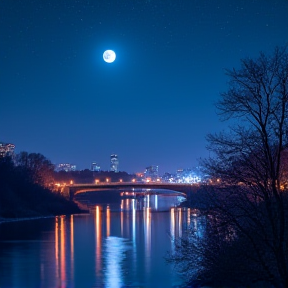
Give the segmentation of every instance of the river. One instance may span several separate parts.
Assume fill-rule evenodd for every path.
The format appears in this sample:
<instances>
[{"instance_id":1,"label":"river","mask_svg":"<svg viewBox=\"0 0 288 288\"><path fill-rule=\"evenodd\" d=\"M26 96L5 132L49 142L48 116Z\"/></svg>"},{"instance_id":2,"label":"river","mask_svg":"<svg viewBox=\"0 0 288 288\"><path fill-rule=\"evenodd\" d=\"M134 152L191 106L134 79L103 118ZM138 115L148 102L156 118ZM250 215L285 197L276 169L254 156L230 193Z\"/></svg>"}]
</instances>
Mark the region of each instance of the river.
<instances>
[{"instance_id":1,"label":"river","mask_svg":"<svg viewBox=\"0 0 288 288\"><path fill-rule=\"evenodd\" d=\"M98 287L179 287L183 282L181 278L171 264L167 264L165 256L174 249L173 238L181 235L190 223L190 209L176 207L182 201L181 197L165 193L153 193L137 196L133 195L129 192L122 193L117 201L110 203L93 198L88 196L80 200L83 204L88 204L90 210L89 214L62 216L50 218L2 223L0 227L0 288L38 288L69 287L73 288Z\"/></svg>"}]
</instances>

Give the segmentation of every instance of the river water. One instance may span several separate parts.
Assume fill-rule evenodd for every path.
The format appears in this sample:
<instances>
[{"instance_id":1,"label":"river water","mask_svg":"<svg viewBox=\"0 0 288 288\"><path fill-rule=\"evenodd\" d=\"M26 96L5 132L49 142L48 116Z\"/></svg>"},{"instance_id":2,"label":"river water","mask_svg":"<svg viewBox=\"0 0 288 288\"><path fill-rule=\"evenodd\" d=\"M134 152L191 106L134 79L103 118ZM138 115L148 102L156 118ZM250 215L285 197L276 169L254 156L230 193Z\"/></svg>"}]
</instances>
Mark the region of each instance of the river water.
<instances>
[{"instance_id":1,"label":"river water","mask_svg":"<svg viewBox=\"0 0 288 288\"><path fill-rule=\"evenodd\" d=\"M0 287L3 288L70 287L80 288L91 287L179 287L183 282L171 264L167 264L165 256L174 249L173 238L181 235L190 223L190 209L176 207L182 199L178 196L156 194L136 197L127 193L114 203L97 203L97 199L89 202L90 214L60 216L42 219L4 223L0 224ZM87 200L83 200L87 205Z\"/></svg>"}]
</instances>

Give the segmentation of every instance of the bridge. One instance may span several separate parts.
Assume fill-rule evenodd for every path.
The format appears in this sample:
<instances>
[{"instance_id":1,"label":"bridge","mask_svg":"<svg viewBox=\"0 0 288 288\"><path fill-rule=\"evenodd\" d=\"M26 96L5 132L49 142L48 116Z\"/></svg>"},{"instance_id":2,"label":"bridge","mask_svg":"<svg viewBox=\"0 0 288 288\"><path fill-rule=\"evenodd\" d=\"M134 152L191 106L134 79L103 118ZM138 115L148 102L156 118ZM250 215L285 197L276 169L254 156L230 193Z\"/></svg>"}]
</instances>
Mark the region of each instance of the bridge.
<instances>
[{"instance_id":1,"label":"bridge","mask_svg":"<svg viewBox=\"0 0 288 288\"><path fill-rule=\"evenodd\" d=\"M160 189L171 190L179 193L186 197L192 192L196 192L199 188L198 184L174 183L148 182L150 183L132 182L114 182L106 183L102 183L90 184L71 184L66 186L64 190L64 194L72 200L75 195L80 193L92 191L108 190L112 190L137 189Z\"/></svg>"}]
</instances>

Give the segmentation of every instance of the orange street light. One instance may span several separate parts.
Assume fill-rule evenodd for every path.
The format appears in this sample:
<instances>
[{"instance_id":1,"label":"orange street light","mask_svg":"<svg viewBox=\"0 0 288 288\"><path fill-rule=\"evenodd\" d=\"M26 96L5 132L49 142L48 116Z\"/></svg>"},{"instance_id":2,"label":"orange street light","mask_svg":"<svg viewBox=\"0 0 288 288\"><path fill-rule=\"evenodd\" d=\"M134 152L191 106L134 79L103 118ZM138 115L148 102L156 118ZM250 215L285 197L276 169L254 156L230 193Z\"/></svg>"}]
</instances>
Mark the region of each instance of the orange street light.
<instances>
[{"instance_id":1,"label":"orange street light","mask_svg":"<svg viewBox=\"0 0 288 288\"><path fill-rule=\"evenodd\" d=\"M95 179L95 184L98 184L99 183L99 179Z\"/></svg>"},{"instance_id":2,"label":"orange street light","mask_svg":"<svg viewBox=\"0 0 288 288\"><path fill-rule=\"evenodd\" d=\"M123 182L123 180L121 179L119 179L119 182Z\"/></svg>"},{"instance_id":3,"label":"orange street light","mask_svg":"<svg viewBox=\"0 0 288 288\"><path fill-rule=\"evenodd\" d=\"M73 180L70 180L70 184L73 185L74 184Z\"/></svg>"},{"instance_id":4,"label":"orange street light","mask_svg":"<svg viewBox=\"0 0 288 288\"><path fill-rule=\"evenodd\" d=\"M106 182L109 183L109 178L106 178Z\"/></svg>"},{"instance_id":5,"label":"orange street light","mask_svg":"<svg viewBox=\"0 0 288 288\"><path fill-rule=\"evenodd\" d=\"M136 180L134 179L132 179L133 184Z\"/></svg>"}]
</instances>

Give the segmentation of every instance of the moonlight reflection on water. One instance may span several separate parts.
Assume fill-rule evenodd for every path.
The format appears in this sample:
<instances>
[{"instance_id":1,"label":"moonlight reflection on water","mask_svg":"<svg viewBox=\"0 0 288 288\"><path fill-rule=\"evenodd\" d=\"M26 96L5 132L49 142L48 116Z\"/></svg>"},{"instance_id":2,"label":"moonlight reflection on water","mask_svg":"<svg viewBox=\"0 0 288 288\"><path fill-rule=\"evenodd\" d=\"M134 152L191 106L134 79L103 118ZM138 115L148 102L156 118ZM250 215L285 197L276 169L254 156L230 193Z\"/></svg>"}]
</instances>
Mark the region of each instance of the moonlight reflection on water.
<instances>
[{"instance_id":1,"label":"moonlight reflection on water","mask_svg":"<svg viewBox=\"0 0 288 288\"><path fill-rule=\"evenodd\" d=\"M183 234L192 221L193 217L189 209L173 207L167 211L152 210L157 207L161 208L163 204L161 195L149 195L149 201L142 199L139 203L134 199L122 199L119 204L118 210L107 203L93 204L90 214L75 215L10 223L1 223L0 228L0 287L40 287L44 288L57 287L176 287L181 284L182 280L173 267L166 263L164 256L175 248L173 239ZM174 203L168 196L164 202L170 200ZM124 209L120 209L121 201Z\"/></svg>"}]
</instances>

